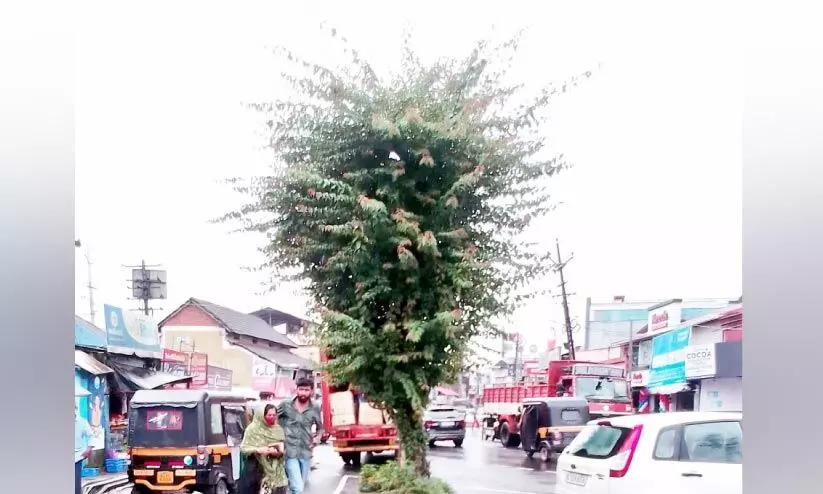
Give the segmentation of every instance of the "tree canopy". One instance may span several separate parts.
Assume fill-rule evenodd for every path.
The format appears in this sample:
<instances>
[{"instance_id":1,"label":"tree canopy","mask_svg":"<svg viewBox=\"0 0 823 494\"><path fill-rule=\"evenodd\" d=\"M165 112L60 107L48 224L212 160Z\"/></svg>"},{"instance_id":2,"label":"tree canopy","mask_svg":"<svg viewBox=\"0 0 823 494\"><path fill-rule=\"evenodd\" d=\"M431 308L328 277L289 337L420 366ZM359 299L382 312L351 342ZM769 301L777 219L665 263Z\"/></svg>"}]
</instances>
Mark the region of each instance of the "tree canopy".
<instances>
[{"instance_id":1,"label":"tree canopy","mask_svg":"<svg viewBox=\"0 0 823 494\"><path fill-rule=\"evenodd\" d=\"M326 369L337 382L349 382L387 410L397 426L406 458L412 459L418 474L427 475L426 440L420 421L431 388L456 376L473 338L497 332L492 321L511 314L528 295L527 285L551 266L545 254L518 237L536 219L553 209L546 180L565 167L561 156L545 156L546 138L539 133L550 99L575 84L578 78L545 88L529 101L522 99L523 86L506 84L504 77L517 47L517 37L496 46L482 41L464 58L442 58L430 64L423 63L405 41L402 70L383 78L344 41L345 64L333 68L311 63L287 51L284 57L299 69L282 75L296 90L287 99L251 105L265 115L275 161L271 174L237 186L251 197L250 203L222 219L241 219L244 229L266 233L266 266L281 279L304 279L324 322L318 334L320 343L334 359Z\"/></svg>"}]
</instances>

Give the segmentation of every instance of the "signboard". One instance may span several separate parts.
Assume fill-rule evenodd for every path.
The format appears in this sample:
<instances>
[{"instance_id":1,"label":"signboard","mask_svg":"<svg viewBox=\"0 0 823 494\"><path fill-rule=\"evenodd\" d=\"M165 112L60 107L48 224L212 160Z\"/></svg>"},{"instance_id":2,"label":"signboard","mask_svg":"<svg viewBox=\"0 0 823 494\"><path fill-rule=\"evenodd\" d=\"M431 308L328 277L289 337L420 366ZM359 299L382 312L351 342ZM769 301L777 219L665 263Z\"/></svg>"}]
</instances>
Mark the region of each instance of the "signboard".
<instances>
[{"instance_id":1,"label":"signboard","mask_svg":"<svg viewBox=\"0 0 823 494\"><path fill-rule=\"evenodd\" d=\"M664 330L668 328L679 326L681 324L682 308L675 304L670 304L649 312L648 323L649 332L652 333Z\"/></svg>"},{"instance_id":2,"label":"signboard","mask_svg":"<svg viewBox=\"0 0 823 494\"><path fill-rule=\"evenodd\" d=\"M195 352L190 354L189 367L189 373L193 376L192 383L192 388L205 387L208 385L208 355L204 353L199 353Z\"/></svg>"},{"instance_id":3,"label":"signboard","mask_svg":"<svg viewBox=\"0 0 823 494\"><path fill-rule=\"evenodd\" d=\"M78 317L75 317L75 346L99 349L105 349L107 345L107 340L105 331Z\"/></svg>"},{"instance_id":4,"label":"signboard","mask_svg":"<svg viewBox=\"0 0 823 494\"><path fill-rule=\"evenodd\" d=\"M161 357L160 338L157 324L150 318L144 315L126 311L114 306L104 305L105 323L108 350L117 353L131 353L135 350L151 353Z\"/></svg>"},{"instance_id":5,"label":"signboard","mask_svg":"<svg viewBox=\"0 0 823 494\"><path fill-rule=\"evenodd\" d=\"M230 391L232 388L233 371L228 369L210 365L208 365L208 389Z\"/></svg>"},{"instance_id":6,"label":"signboard","mask_svg":"<svg viewBox=\"0 0 823 494\"><path fill-rule=\"evenodd\" d=\"M649 379L649 370L647 369L637 371L633 371L630 376L631 382L631 387L644 387L648 385Z\"/></svg>"},{"instance_id":7,"label":"signboard","mask_svg":"<svg viewBox=\"0 0 823 494\"><path fill-rule=\"evenodd\" d=\"M649 387L657 387L674 384L685 383L686 379L685 372L685 352L690 340L691 326L684 326L655 337L652 344L652 360L649 378Z\"/></svg>"},{"instance_id":8,"label":"signboard","mask_svg":"<svg viewBox=\"0 0 823 494\"><path fill-rule=\"evenodd\" d=\"M163 371L178 376L188 376L188 355L184 352L177 351L169 349L163 349L161 361Z\"/></svg>"},{"instance_id":9,"label":"signboard","mask_svg":"<svg viewBox=\"0 0 823 494\"><path fill-rule=\"evenodd\" d=\"M687 379L705 377L713 377L716 373L716 364L715 345L713 344L691 345L686 348L685 359L685 376Z\"/></svg>"},{"instance_id":10,"label":"signboard","mask_svg":"<svg viewBox=\"0 0 823 494\"><path fill-rule=\"evenodd\" d=\"M277 366L273 363L256 356L253 356L252 371L252 389L255 391L273 392L275 390L277 377Z\"/></svg>"}]
</instances>

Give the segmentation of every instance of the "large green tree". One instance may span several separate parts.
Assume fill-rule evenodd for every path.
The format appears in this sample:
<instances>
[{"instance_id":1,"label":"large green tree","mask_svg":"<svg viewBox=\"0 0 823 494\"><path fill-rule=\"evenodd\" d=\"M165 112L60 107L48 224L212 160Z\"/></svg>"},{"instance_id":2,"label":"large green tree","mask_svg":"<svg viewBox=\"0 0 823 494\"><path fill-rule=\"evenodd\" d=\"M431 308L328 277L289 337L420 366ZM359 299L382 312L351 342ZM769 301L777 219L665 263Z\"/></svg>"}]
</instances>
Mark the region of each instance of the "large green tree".
<instances>
[{"instance_id":1,"label":"large green tree","mask_svg":"<svg viewBox=\"0 0 823 494\"><path fill-rule=\"evenodd\" d=\"M325 369L336 382L349 382L387 410L400 433L401 457L411 461L418 475L428 476L427 443L421 421L431 388L454 377L476 336L496 332L492 321L507 317L529 293L522 289L551 266L537 249L518 238L531 222L554 207L547 190L549 178L564 167L562 158L544 153L545 138L539 132L552 96L567 90L577 78L524 98L521 86L505 84L505 76L516 48L517 37L497 46L481 41L465 58L443 58L431 64L423 63L405 41L402 69L383 78L342 39L346 62L337 67L325 67L284 52L299 70L283 74L296 91L285 99L252 106L266 115L275 162L272 174L237 186L253 198L243 209L229 214L223 219L240 219L244 229L266 233L268 242L263 251L277 279L304 279L323 319L318 341L335 358Z\"/></svg>"}]
</instances>

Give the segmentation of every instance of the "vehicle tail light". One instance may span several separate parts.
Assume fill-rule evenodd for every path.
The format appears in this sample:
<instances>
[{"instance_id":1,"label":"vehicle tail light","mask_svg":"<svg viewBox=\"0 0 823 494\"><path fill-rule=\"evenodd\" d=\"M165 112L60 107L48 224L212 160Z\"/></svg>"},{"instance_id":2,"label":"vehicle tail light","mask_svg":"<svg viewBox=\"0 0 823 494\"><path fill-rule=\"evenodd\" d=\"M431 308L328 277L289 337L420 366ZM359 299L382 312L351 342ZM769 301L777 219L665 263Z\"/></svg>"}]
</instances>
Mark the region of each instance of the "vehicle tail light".
<instances>
[{"instance_id":1,"label":"vehicle tail light","mask_svg":"<svg viewBox=\"0 0 823 494\"><path fill-rule=\"evenodd\" d=\"M336 439L345 439L349 437L349 431L347 430L337 430L334 435Z\"/></svg>"},{"instance_id":2,"label":"vehicle tail light","mask_svg":"<svg viewBox=\"0 0 823 494\"><path fill-rule=\"evenodd\" d=\"M388 428L384 429L384 434L387 436L392 436L396 435L396 429L392 427L390 428Z\"/></svg>"},{"instance_id":3,"label":"vehicle tail light","mask_svg":"<svg viewBox=\"0 0 823 494\"><path fill-rule=\"evenodd\" d=\"M427 428L427 429L432 427L433 423L434 422L430 420L426 420L425 422L424 420L424 427Z\"/></svg>"},{"instance_id":4,"label":"vehicle tail light","mask_svg":"<svg viewBox=\"0 0 823 494\"><path fill-rule=\"evenodd\" d=\"M206 447L201 445L197 447L197 464L201 466L205 465L208 463L207 459L207 455L208 451Z\"/></svg>"},{"instance_id":5,"label":"vehicle tail light","mask_svg":"<svg viewBox=\"0 0 823 494\"><path fill-rule=\"evenodd\" d=\"M629 468L639 441L642 430L642 425L638 425L633 428L624 442L617 454L611 459L610 477L615 478L621 478L625 476Z\"/></svg>"},{"instance_id":6,"label":"vehicle tail light","mask_svg":"<svg viewBox=\"0 0 823 494\"><path fill-rule=\"evenodd\" d=\"M131 465L132 453L132 449L128 447L127 452L125 457L125 461L127 465Z\"/></svg>"},{"instance_id":7,"label":"vehicle tail light","mask_svg":"<svg viewBox=\"0 0 823 494\"><path fill-rule=\"evenodd\" d=\"M457 422L456 420L456 425L459 427L464 427L465 425L465 420L458 420Z\"/></svg>"}]
</instances>

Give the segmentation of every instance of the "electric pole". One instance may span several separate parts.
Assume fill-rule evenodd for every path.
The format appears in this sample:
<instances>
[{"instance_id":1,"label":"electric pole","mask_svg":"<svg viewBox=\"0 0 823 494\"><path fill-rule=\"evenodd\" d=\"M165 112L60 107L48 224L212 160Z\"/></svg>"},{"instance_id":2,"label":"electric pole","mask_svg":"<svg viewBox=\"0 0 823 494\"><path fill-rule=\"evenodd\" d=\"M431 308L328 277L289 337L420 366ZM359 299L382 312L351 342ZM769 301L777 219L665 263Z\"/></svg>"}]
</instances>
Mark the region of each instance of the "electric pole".
<instances>
[{"instance_id":1,"label":"electric pole","mask_svg":"<svg viewBox=\"0 0 823 494\"><path fill-rule=\"evenodd\" d=\"M89 248L87 247L83 254L85 258L87 266L87 282L86 286L88 290L90 323L95 324L95 319L96 313L94 299L94 292L95 288L92 282L92 264ZM75 248L82 248L82 243L80 239L76 239L75 242Z\"/></svg>"},{"instance_id":2,"label":"electric pole","mask_svg":"<svg viewBox=\"0 0 823 494\"><path fill-rule=\"evenodd\" d=\"M557 261L555 268L559 274L561 283L560 284L562 300L562 304L564 312L564 320L569 349L570 360L575 360L575 350L573 338L573 331L568 302L568 297L566 289L566 283L564 277L563 271L567 263L572 259L571 257L565 261L562 260L559 243L556 239Z\"/></svg>"},{"instance_id":3,"label":"electric pole","mask_svg":"<svg viewBox=\"0 0 823 494\"><path fill-rule=\"evenodd\" d=\"M166 270L148 269L158 267L161 265L149 265L143 260L139 266L123 266L128 268L132 268L132 278L130 287L132 291L133 299L142 301L142 308L138 309L147 316L155 310L149 307L150 300L166 299L167 295L166 274Z\"/></svg>"}]
</instances>

